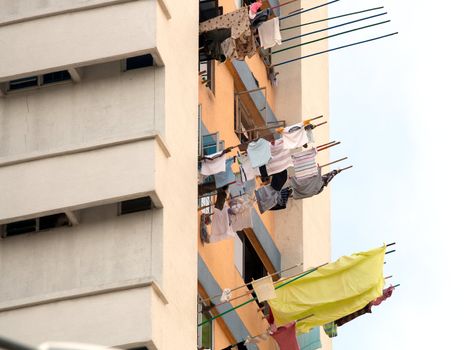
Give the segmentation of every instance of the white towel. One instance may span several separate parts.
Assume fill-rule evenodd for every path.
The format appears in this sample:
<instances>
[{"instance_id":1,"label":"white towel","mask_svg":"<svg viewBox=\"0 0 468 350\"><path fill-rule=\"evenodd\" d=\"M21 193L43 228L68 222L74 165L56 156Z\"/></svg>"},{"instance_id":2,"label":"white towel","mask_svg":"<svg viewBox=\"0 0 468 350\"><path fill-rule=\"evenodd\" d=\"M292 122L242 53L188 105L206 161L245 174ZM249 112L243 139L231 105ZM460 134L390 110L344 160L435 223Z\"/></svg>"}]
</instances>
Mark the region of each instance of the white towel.
<instances>
[{"instance_id":1,"label":"white towel","mask_svg":"<svg viewBox=\"0 0 468 350\"><path fill-rule=\"evenodd\" d=\"M282 41L279 23L279 19L276 17L272 19L267 21L266 21L261 25L259 26L258 31L259 36L262 47L266 49L272 48L276 45L281 45Z\"/></svg>"},{"instance_id":2,"label":"white towel","mask_svg":"<svg viewBox=\"0 0 468 350\"><path fill-rule=\"evenodd\" d=\"M212 175L226 171L226 154L219 156L223 151L220 151L220 152L213 154L209 156L205 156L206 159L203 159L202 162L201 169L200 173L205 176ZM213 159L211 158L216 157L218 158Z\"/></svg>"},{"instance_id":3,"label":"white towel","mask_svg":"<svg viewBox=\"0 0 468 350\"><path fill-rule=\"evenodd\" d=\"M260 302L276 298L276 294L271 276L267 276L265 277L251 282L253 287L259 302Z\"/></svg>"}]
</instances>

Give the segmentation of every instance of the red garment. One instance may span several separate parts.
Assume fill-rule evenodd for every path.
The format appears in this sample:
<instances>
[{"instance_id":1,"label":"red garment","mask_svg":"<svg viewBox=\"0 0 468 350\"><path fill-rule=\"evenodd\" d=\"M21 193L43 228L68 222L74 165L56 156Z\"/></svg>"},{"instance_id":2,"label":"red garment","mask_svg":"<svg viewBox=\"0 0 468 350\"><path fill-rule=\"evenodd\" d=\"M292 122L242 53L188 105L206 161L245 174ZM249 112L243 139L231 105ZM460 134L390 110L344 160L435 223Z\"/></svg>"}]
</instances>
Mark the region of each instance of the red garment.
<instances>
[{"instance_id":1,"label":"red garment","mask_svg":"<svg viewBox=\"0 0 468 350\"><path fill-rule=\"evenodd\" d=\"M288 324L277 328L276 332L272 333L271 335L279 345L280 350L300 350L297 340L295 327L296 323L292 322Z\"/></svg>"},{"instance_id":2,"label":"red garment","mask_svg":"<svg viewBox=\"0 0 468 350\"><path fill-rule=\"evenodd\" d=\"M380 305L381 303L391 296L395 288L394 286L390 286L383 291L383 295L380 297L379 297L370 303L374 306Z\"/></svg>"}]
</instances>

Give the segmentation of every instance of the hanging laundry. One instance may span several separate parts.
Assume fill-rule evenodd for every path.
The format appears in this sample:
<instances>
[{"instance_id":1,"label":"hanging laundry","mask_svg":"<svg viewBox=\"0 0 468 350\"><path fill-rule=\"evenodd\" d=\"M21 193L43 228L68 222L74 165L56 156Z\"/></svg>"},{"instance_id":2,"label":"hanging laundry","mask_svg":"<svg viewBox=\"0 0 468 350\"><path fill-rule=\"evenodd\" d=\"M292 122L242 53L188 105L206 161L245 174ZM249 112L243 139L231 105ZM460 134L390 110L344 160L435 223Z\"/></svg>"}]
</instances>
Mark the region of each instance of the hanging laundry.
<instances>
[{"instance_id":1,"label":"hanging laundry","mask_svg":"<svg viewBox=\"0 0 468 350\"><path fill-rule=\"evenodd\" d=\"M261 45L264 49L268 49L273 47L277 45L281 45L282 40L280 30L279 20L276 16L275 18L269 20L261 24L258 28L258 32L260 40Z\"/></svg>"},{"instance_id":2,"label":"hanging laundry","mask_svg":"<svg viewBox=\"0 0 468 350\"><path fill-rule=\"evenodd\" d=\"M226 57L223 50L221 46L222 42L231 37L231 28L223 28L210 31L200 34L199 41L200 51L204 53L207 59L214 59L223 62L226 60Z\"/></svg>"},{"instance_id":3,"label":"hanging laundry","mask_svg":"<svg viewBox=\"0 0 468 350\"><path fill-rule=\"evenodd\" d=\"M312 125L308 124L310 125L305 126L306 136L307 134L308 143L311 144L315 142L314 140L313 133L313 129Z\"/></svg>"},{"instance_id":4,"label":"hanging laundry","mask_svg":"<svg viewBox=\"0 0 468 350\"><path fill-rule=\"evenodd\" d=\"M316 156L317 152L315 148L310 149L291 155L294 167L295 173L295 178L300 179L313 176L318 174L318 167L316 161Z\"/></svg>"},{"instance_id":5,"label":"hanging laundry","mask_svg":"<svg viewBox=\"0 0 468 350\"><path fill-rule=\"evenodd\" d=\"M249 17L252 21L254 19L258 11L262 6L262 2L261 0L254 3L249 6Z\"/></svg>"},{"instance_id":6,"label":"hanging laundry","mask_svg":"<svg viewBox=\"0 0 468 350\"><path fill-rule=\"evenodd\" d=\"M225 56L231 59L240 60L244 60L246 56L250 58L254 56L257 50L255 39L251 31L240 38L236 39L230 38L227 39L221 43L221 48Z\"/></svg>"},{"instance_id":7,"label":"hanging laundry","mask_svg":"<svg viewBox=\"0 0 468 350\"><path fill-rule=\"evenodd\" d=\"M372 313L372 304L370 303L363 308L350 314L340 318L334 322L337 326L341 326L353 320L358 317L363 315L367 313Z\"/></svg>"},{"instance_id":8,"label":"hanging laundry","mask_svg":"<svg viewBox=\"0 0 468 350\"><path fill-rule=\"evenodd\" d=\"M235 237L235 233L232 229L229 218L228 209L229 209L227 205L225 205L222 211L214 207L214 211L212 221L211 230L210 243L215 243L227 239L231 239Z\"/></svg>"},{"instance_id":9,"label":"hanging laundry","mask_svg":"<svg viewBox=\"0 0 468 350\"><path fill-rule=\"evenodd\" d=\"M275 210L273 211L286 209L287 203L290 196L292 192L292 189L288 187L283 189L280 192L280 194L277 199L277 204L272 208L269 210Z\"/></svg>"},{"instance_id":10,"label":"hanging laundry","mask_svg":"<svg viewBox=\"0 0 468 350\"><path fill-rule=\"evenodd\" d=\"M371 302L372 306L377 306L381 304L382 302L391 297L395 288L394 286L390 286L384 290L382 296L381 296L377 298L373 301Z\"/></svg>"},{"instance_id":11,"label":"hanging laundry","mask_svg":"<svg viewBox=\"0 0 468 350\"><path fill-rule=\"evenodd\" d=\"M230 201L231 217L230 215L232 229L237 232L242 230L246 228L251 228L253 225L252 218L253 200L247 196L236 198Z\"/></svg>"},{"instance_id":12,"label":"hanging laundry","mask_svg":"<svg viewBox=\"0 0 468 350\"><path fill-rule=\"evenodd\" d=\"M225 161L225 171L223 172L217 173L214 175L216 186L216 188L220 188L230 184L236 181L236 179L235 175L232 170L232 165L234 162L234 157L230 158Z\"/></svg>"},{"instance_id":13,"label":"hanging laundry","mask_svg":"<svg viewBox=\"0 0 468 350\"><path fill-rule=\"evenodd\" d=\"M240 167L241 178L242 182L246 182L255 179L256 174L252 166L250 159L247 155L241 155L237 157Z\"/></svg>"},{"instance_id":14,"label":"hanging laundry","mask_svg":"<svg viewBox=\"0 0 468 350\"><path fill-rule=\"evenodd\" d=\"M316 350L321 348L322 346L320 338L320 328L318 327L314 327L310 332L297 335L297 339L299 346L301 350Z\"/></svg>"},{"instance_id":15,"label":"hanging laundry","mask_svg":"<svg viewBox=\"0 0 468 350\"><path fill-rule=\"evenodd\" d=\"M308 198L314 196L318 194L322 191L323 187L323 183L322 178L320 175L320 169L318 174L314 176L298 179L294 176L290 178L290 184L292 189L293 199L301 199Z\"/></svg>"},{"instance_id":16,"label":"hanging laundry","mask_svg":"<svg viewBox=\"0 0 468 350\"><path fill-rule=\"evenodd\" d=\"M297 323L298 332L306 333L312 328L338 319L361 309L371 301L381 295L384 282L383 273L383 265L386 246L372 250L342 257L335 262L319 268L315 271L283 287L276 290L277 298L270 300L269 304L273 312L277 325L283 325L305 316L313 314L314 315Z\"/></svg>"},{"instance_id":17,"label":"hanging laundry","mask_svg":"<svg viewBox=\"0 0 468 350\"><path fill-rule=\"evenodd\" d=\"M338 334L338 328L335 322L330 322L323 325L324 332L328 335L327 336L330 338L336 337Z\"/></svg>"},{"instance_id":18,"label":"hanging laundry","mask_svg":"<svg viewBox=\"0 0 468 350\"><path fill-rule=\"evenodd\" d=\"M283 170L282 172L274 174L272 177L271 182L271 186L274 190L279 191L282 189L288 178L288 174L287 170Z\"/></svg>"},{"instance_id":19,"label":"hanging laundry","mask_svg":"<svg viewBox=\"0 0 468 350\"><path fill-rule=\"evenodd\" d=\"M272 278L271 276L267 276L263 278L262 278L252 281L252 286L256 294L258 302L261 302L276 298L276 294Z\"/></svg>"},{"instance_id":20,"label":"hanging laundry","mask_svg":"<svg viewBox=\"0 0 468 350\"><path fill-rule=\"evenodd\" d=\"M253 337L249 335L246 339L244 343L244 345L251 344L257 344L265 340L267 340L269 335L267 334L263 334L261 335L255 336Z\"/></svg>"},{"instance_id":21,"label":"hanging laundry","mask_svg":"<svg viewBox=\"0 0 468 350\"><path fill-rule=\"evenodd\" d=\"M268 164L272 156L271 157L270 143L266 140L261 138L256 141L253 141L248 144L247 152L250 159L252 167L255 168Z\"/></svg>"},{"instance_id":22,"label":"hanging laundry","mask_svg":"<svg viewBox=\"0 0 468 350\"><path fill-rule=\"evenodd\" d=\"M227 187L226 186L221 189L218 189L217 192L215 206L216 209L222 210L224 207L227 196L226 189L227 191Z\"/></svg>"},{"instance_id":23,"label":"hanging laundry","mask_svg":"<svg viewBox=\"0 0 468 350\"><path fill-rule=\"evenodd\" d=\"M201 169L200 173L205 176L212 175L222 172L226 171L226 156L223 151L221 151L205 157L201 162Z\"/></svg>"},{"instance_id":24,"label":"hanging laundry","mask_svg":"<svg viewBox=\"0 0 468 350\"><path fill-rule=\"evenodd\" d=\"M268 8L256 13L255 18L251 20L251 25L253 28L257 28L262 24L267 21L271 13L271 9Z\"/></svg>"},{"instance_id":25,"label":"hanging laundry","mask_svg":"<svg viewBox=\"0 0 468 350\"><path fill-rule=\"evenodd\" d=\"M259 171L262 183L263 182L269 182L270 180L270 176L268 174L267 169L265 165L263 165L256 169L260 170Z\"/></svg>"},{"instance_id":26,"label":"hanging laundry","mask_svg":"<svg viewBox=\"0 0 468 350\"><path fill-rule=\"evenodd\" d=\"M207 218L209 218L206 214L202 214L200 220L200 238L202 243L209 243L209 238L207 230Z\"/></svg>"},{"instance_id":27,"label":"hanging laundry","mask_svg":"<svg viewBox=\"0 0 468 350\"><path fill-rule=\"evenodd\" d=\"M269 67L268 70L268 79L269 79L272 86L277 87L279 86L277 75L278 77L279 73L280 72L275 72L275 71L274 67Z\"/></svg>"},{"instance_id":28,"label":"hanging laundry","mask_svg":"<svg viewBox=\"0 0 468 350\"><path fill-rule=\"evenodd\" d=\"M279 192L275 190L270 186L272 185L267 185L261 187L255 191L255 195L257 200L257 203L260 213L263 213L268 210L272 208L277 204L278 200Z\"/></svg>"},{"instance_id":29,"label":"hanging laundry","mask_svg":"<svg viewBox=\"0 0 468 350\"><path fill-rule=\"evenodd\" d=\"M270 145L271 158L270 162L266 166L268 175L273 175L281 172L285 170L289 167L293 166L291 155L289 149L284 148L284 143L282 138L275 140L274 144Z\"/></svg>"},{"instance_id":30,"label":"hanging laundry","mask_svg":"<svg viewBox=\"0 0 468 350\"><path fill-rule=\"evenodd\" d=\"M222 303L226 302L230 300L232 296L232 292L231 289L227 288L225 289L224 289L220 298L220 302Z\"/></svg>"},{"instance_id":31,"label":"hanging laundry","mask_svg":"<svg viewBox=\"0 0 468 350\"><path fill-rule=\"evenodd\" d=\"M292 322L288 324L277 328L276 332L272 333L271 335L275 340L279 346L280 350L300 350L297 340L296 335L296 322Z\"/></svg>"},{"instance_id":32,"label":"hanging laundry","mask_svg":"<svg viewBox=\"0 0 468 350\"><path fill-rule=\"evenodd\" d=\"M308 143L308 139L302 121L301 123L295 124L288 127L284 128L282 133L284 144L285 149L292 149L299 148Z\"/></svg>"},{"instance_id":33,"label":"hanging laundry","mask_svg":"<svg viewBox=\"0 0 468 350\"><path fill-rule=\"evenodd\" d=\"M334 170L330 172L323 175L322 178L322 179L324 186L327 186L331 181L339 172L338 170Z\"/></svg>"}]
</instances>

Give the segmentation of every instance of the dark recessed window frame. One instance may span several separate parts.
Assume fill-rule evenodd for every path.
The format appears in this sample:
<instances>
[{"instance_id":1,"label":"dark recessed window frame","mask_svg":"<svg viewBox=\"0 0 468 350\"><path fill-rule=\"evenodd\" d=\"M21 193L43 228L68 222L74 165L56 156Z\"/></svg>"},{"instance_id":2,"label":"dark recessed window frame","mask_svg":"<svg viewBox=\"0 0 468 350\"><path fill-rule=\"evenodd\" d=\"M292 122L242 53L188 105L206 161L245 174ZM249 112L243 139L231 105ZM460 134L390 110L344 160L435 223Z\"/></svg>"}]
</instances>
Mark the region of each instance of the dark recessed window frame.
<instances>
[{"instance_id":1,"label":"dark recessed window frame","mask_svg":"<svg viewBox=\"0 0 468 350\"><path fill-rule=\"evenodd\" d=\"M126 71L138 69L155 66L154 57L150 54L145 54L138 56L130 57L124 60L124 70Z\"/></svg>"},{"instance_id":2,"label":"dark recessed window frame","mask_svg":"<svg viewBox=\"0 0 468 350\"><path fill-rule=\"evenodd\" d=\"M12 80L6 83L6 90L9 92L21 91L27 89L38 88L43 86L47 86L58 83L72 81L70 73L66 70L57 71L48 73L41 75L33 76Z\"/></svg>"},{"instance_id":3,"label":"dark recessed window frame","mask_svg":"<svg viewBox=\"0 0 468 350\"><path fill-rule=\"evenodd\" d=\"M14 222L3 225L0 231L2 239L3 238L11 237L29 233L44 231L50 229L62 227L67 226L72 226L65 213L59 213L40 217Z\"/></svg>"},{"instance_id":4,"label":"dark recessed window frame","mask_svg":"<svg viewBox=\"0 0 468 350\"><path fill-rule=\"evenodd\" d=\"M119 203L118 210L118 215L120 216L134 213L153 209L155 207L154 206L151 199L148 195L147 197L142 197L134 199L123 201Z\"/></svg>"}]
</instances>

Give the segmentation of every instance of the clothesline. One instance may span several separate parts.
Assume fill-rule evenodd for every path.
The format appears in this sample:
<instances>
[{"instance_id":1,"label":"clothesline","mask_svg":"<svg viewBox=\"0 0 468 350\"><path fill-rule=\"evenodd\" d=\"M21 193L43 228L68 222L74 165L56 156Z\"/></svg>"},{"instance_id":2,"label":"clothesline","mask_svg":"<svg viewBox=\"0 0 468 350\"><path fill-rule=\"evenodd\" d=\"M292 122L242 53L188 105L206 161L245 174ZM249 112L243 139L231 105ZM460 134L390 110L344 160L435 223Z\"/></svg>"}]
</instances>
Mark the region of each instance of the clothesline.
<instances>
[{"instance_id":1,"label":"clothesline","mask_svg":"<svg viewBox=\"0 0 468 350\"><path fill-rule=\"evenodd\" d=\"M296 13L290 14L286 16L280 17L279 20L284 20L300 14L315 10L316 9L317 9L337 2L341 0L336 0L332 1L319 5L306 9Z\"/></svg>"},{"instance_id":2,"label":"clothesline","mask_svg":"<svg viewBox=\"0 0 468 350\"><path fill-rule=\"evenodd\" d=\"M282 280L278 282L274 282L278 285L273 286L275 290L279 289L297 280L306 276L324 266L329 264L328 262L316 267L312 268L295 276L290 277L285 280ZM224 316L224 315L248 304L258 299L254 297L240 304L210 318L198 324L197 327L199 327L220 317ZM397 243L392 243L384 246L387 248ZM390 251L384 254L389 254L395 252L395 250Z\"/></svg>"}]
</instances>

